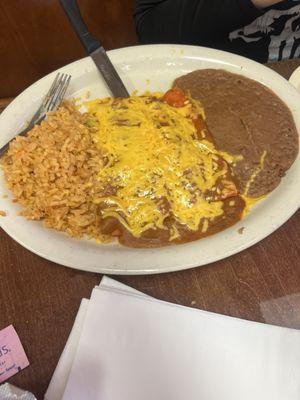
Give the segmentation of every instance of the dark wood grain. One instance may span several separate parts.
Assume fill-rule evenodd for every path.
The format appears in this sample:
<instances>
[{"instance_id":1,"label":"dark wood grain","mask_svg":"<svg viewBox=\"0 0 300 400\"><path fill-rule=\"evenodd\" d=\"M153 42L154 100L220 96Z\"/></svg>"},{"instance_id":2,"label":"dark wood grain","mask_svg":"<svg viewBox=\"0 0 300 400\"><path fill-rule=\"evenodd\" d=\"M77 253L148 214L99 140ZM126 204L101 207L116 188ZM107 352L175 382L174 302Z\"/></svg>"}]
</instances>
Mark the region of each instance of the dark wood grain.
<instances>
[{"instance_id":1,"label":"dark wood grain","mask_svg":"<svg viewBox=\"0 0 300 400\"><path fill-rule=\"evenodd\" d=\"M297 212L287 223L263 241L249 249L229 258L208 266L175 273L147 276L119 276L117 279L150 295L168 301L251 320L265 322L300 329L300 212ZM9 238L4 232L0 230L0 298L1 302L0 329L10 324L14 325L23 343L31 363L29 367L12 378L10 382L33 392L41 400L66 341L82 298L90 295L92 288L101 280L101 275L82 272L62 267L42 259L26 250ZM299 66L300 61L274 64L271 67L287 77L292 71L289 65Z\"/></svg>"},{"instance_id":2,"label":"dark wood grain","mask_svg":"<svg viewBox=\"0 0 300 400\"><path fill-rule=\"evenodd\" d=\"M85 56L85 52L73 31L60 5L58 0L9 0L0 2L0 98L14 96L35 81L50 72L68 63ZM137 40L132 16L134 0L77 0L83 16L92 33L101 40L107 49L111 49L136 44Z\"/></svg>"}]
</instances>

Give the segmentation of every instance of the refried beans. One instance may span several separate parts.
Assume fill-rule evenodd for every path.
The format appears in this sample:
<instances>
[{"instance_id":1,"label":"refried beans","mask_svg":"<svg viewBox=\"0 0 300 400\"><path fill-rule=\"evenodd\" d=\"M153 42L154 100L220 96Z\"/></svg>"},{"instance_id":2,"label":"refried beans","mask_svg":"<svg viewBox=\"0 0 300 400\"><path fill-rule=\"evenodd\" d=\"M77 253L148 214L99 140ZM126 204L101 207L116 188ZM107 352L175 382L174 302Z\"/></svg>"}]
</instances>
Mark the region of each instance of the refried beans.
<instances>
[{"instance_id":1,"label":"refried beans","mask_svg":"<svg viewBox=\"0 0 300 400\"><path fill-rule=\"evenodd\" d=\"M257 197L269 193L279 184L281 179L294 161L298 152L298 136L291 112L285 104L272 91L256 81L223 70L211 69L205 69L192 72L175 80L174 86L183 90L202 103L205 111L207 125L212 134L217 148L230 153L243 156L242 160L232 167L240 183L240 191L251 197Z\"/></svg>"}]
</instances>

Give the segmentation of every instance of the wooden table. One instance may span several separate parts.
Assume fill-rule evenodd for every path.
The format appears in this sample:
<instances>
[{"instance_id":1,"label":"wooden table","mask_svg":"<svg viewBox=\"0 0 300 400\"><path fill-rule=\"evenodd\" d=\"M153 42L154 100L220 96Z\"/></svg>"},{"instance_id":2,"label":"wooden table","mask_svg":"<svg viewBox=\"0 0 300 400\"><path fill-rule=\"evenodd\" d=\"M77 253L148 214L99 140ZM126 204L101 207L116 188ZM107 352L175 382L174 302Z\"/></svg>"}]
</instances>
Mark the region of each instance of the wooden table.
<instances>
[{"instance_id":1,"label":"wooden table","mask_svg":"<svg viewBox=\"0 0 300 400\"><path fill-rule=\"evenodd\" d=\"M118 276L117 279L152 296L168 301L237 317L300 329L300 212L298 211L287 223L266 239L247 250L222 261L203 267L180 272L148 276ZM60 266L45 260L27 251L0 230L0 329L10 324L14 325L21 339L30 361L30 366L11 379L11 383L33 392L38 399L42 398L67 339L80 303L81 299L89 296L94 286L100 282L101 275L74 270ZM299 60L273 64L269 66L288 78L294 69L300 65Z\"/></svg>"}]
</instances>

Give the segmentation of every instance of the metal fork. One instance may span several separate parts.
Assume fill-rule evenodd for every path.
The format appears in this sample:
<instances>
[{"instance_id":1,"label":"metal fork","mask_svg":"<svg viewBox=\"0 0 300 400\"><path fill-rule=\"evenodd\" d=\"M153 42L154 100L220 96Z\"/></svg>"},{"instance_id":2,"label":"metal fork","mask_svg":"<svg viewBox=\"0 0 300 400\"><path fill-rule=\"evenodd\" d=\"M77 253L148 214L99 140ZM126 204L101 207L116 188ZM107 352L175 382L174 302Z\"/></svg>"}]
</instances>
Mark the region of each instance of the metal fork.
<instances>
[{"instance_id":1,"label":"metal fork","mask_svg":"<svg viewBox=\"0 0 300 400\"><path fill-rule=\"evenodd\" d=\"M36 124L40 124L45 118L47 113L51 111L54 111L58 108L62 101L71 79L70 75L62 73L58 73L55 78L52 84L41 105L35 113L29 123L27 127L15 136L25 136ZM6 144L0 149L0 157L5 153L8 148L10 143L15 137Z\"/></svg>"}]
</instances>

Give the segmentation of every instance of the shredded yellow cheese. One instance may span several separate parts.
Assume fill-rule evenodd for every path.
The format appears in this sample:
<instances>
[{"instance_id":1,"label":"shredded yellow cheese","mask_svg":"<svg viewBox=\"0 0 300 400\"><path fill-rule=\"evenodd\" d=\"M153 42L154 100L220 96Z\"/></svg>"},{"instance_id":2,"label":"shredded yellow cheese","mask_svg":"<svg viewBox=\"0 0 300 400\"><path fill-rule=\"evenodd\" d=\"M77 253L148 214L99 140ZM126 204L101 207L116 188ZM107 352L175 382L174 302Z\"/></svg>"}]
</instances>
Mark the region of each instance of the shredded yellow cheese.
<instances>
[{"instance_id":1,"label":"shredded yellow cheese","mask_svg":"<svg viewBox=\"0 0 300 400\"><path fill-rule=\"evenodd\" d=\"M102 218L113 217L117 219L136 237L140 237L143 232L149 229L167 229L165 222L168 216L175 217L176 222L183 225L192 231L197 231L202 220L204 233L208 227L208 221L223 214L223 201L208 202L202 194L215 187L217 180L229 171L225 162L222 168L216 168L216 155L220 157L220 154L208 140L199 140L192 118L199 114L204 116L203 110L199 103L190 101L184 107L176 108L157 100L162 94L156 93L145 96L135 96L125 99L105 99L90 101L86 105L91 118L90 124L95 127L95 142L103 154L104 162L98 176L105 194L105 187L110 186L117 188L113 195L104 195L94 200L102 206ZM174 224L170 229L170 240L178 239L179 233ZM233 161L235 158L226 153L227 160Z\"/></svg>"}]
</instances>

